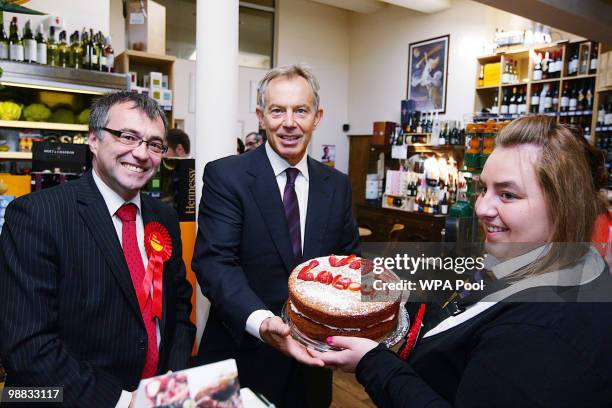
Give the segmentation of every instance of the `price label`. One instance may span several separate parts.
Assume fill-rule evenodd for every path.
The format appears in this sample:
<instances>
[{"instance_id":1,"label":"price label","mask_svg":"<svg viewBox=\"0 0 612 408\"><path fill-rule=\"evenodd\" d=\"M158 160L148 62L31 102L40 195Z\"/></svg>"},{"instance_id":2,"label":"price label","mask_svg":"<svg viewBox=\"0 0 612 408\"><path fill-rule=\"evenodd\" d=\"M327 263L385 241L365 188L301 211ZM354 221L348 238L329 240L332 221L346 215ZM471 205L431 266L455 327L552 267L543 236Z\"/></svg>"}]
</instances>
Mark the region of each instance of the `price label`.
<instances>
[{"instance_id":1,"label":"price label","mask_svg":"<svg viewBox=\"0 0 612 408\"><path fill-rule=\"evenodd\" d=\"M130 17L129 24L136 25L140 25L145 24L145 18L143 13L138 12L136 13L130 13Z\"/></svg>"}]
</instances>

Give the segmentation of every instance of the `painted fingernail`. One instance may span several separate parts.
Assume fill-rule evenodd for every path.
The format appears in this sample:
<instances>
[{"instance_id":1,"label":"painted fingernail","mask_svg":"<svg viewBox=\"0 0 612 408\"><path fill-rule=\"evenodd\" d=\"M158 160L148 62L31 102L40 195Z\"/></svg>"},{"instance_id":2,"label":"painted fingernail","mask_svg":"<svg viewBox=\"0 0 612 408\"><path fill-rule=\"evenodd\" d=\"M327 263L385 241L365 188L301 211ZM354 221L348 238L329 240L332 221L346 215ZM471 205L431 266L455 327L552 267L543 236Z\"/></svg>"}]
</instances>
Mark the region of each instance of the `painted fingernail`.
<instances>
[{"instance_id":1,"label":"painted fingernail","mask_svg":"<svg viewBox=\"0 0 612 408\"><path fill-rule=\"evenodd\" d=\"M333 341L333 337L329 336L331 337L327 337L326 341L328 345L332 345Z\"/></svg>"}]
</instances>

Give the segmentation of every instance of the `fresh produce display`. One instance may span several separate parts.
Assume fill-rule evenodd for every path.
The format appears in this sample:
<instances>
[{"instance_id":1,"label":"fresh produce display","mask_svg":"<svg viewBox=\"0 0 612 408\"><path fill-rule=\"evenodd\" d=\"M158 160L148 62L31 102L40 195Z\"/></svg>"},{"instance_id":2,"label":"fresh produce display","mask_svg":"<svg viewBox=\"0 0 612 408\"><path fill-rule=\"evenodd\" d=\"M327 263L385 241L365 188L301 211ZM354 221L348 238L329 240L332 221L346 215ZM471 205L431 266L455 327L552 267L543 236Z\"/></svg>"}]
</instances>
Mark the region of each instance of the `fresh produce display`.
<instances>
[{"instance_id":1,"label":"fresh produce display","mask_svg":"<svg viewBox=\"0 0 612 408\"><path fill-rule=\"evenodd\" d=\"M29 105L23 109L23 116L24 120L29 121L34 121L38 122L43 121L47 121L51 115L51 110L46 106L42 104L38 103L34 103Z\"/></svg>"},{"instance_id":2,"label":"fresh produce display","mask_svg":"<svg viewBox=\"0 0 612 408\"><path fill-rule=\"evenodd\" d=\"M21 113L22 107L23 106L11 101L7 101L3 102L0 102L0 120L19 120Z\"/></svg>"},{"instance_id":3,"label":"fresh produce display","mask_svg":"<svg viewBox=\"0 0 612 408\"><path fill-rule=\"evenodd\" d=\"M69 110L64 108L59 109L54 111L49 118L49 122L58 123L71 124L75 124L75 116L73 112Z\"/></svg>"},{"instance_id":4,"label":"fresh produce display","mask_svg":"<svg viewBox=\"0 0 612 408\"><path fill-rule=\"evenodd\" d=\"M86 109L85 109L79 114L77 118L77 122L81 124L88 124L91 111L92 110L88 108Z\"/></svg>"}]
</instances>

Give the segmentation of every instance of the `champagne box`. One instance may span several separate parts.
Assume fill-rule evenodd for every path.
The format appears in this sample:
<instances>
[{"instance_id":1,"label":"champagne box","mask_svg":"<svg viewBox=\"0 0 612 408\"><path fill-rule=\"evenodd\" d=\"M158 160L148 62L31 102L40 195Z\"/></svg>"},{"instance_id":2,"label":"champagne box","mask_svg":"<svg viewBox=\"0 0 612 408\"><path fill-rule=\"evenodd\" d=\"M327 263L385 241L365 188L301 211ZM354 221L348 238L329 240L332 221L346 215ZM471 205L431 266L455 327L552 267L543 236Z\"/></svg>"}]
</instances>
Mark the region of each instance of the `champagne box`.
<instances>
[{"instance_id":1,"label":"champagne box","mask_svg":"<svg viewBox=\"0 0 612 408\"><path fill-rule=\"evenodd\" d=\"M373 134L371 140L371 145L389 145L392 136L394 132L397 125L395 122L373 122Z\"/></svg>"},{"instance_id":2,"label":"champagne box","mask_svg":"<svg viewBox=\"0 0 612 408\"><path fill-rule=\"evenodd\" d=\"M500 81L501 73L501 65L500 61L495 63L484 64L484 77L483 86L494 86L499 85Z\"/></svg>"}]
</instances>

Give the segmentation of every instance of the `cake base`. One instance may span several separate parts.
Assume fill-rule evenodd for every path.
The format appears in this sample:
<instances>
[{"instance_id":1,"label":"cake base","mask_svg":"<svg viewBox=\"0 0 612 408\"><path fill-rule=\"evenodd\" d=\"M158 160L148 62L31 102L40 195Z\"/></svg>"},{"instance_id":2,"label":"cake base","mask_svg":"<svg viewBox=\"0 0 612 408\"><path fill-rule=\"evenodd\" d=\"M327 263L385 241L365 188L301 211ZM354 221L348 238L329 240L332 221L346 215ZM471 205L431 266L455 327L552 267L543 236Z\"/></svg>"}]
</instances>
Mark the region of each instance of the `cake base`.
<instances>
[{"instance_id":1,"label":"cake base","mask_svg":"<svg viewBox=\"0 0 612 408\"><path fill-rule=\"evenodd\" d=\"M342 336L361 337L376 340L386 336L397 327L398 319L398 313L395 313L392 319L371 325L367 327L357 329L345 328L334 328L321 324L295 312L291 306L290 300L287 305L287 312L288 316L298 329L305 335L313 339L325 342L328 336Z\"/></svg>"}]
</instances>

